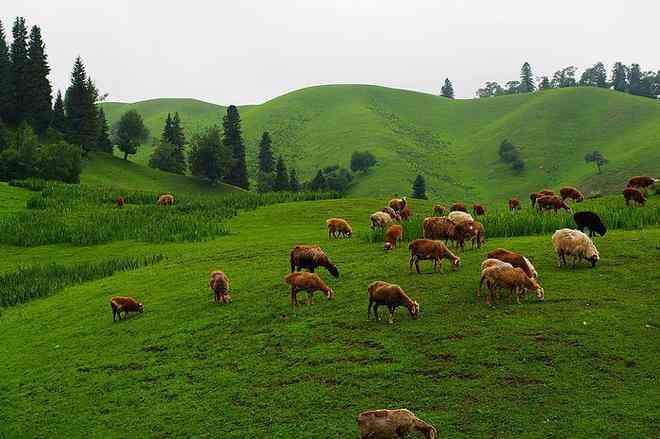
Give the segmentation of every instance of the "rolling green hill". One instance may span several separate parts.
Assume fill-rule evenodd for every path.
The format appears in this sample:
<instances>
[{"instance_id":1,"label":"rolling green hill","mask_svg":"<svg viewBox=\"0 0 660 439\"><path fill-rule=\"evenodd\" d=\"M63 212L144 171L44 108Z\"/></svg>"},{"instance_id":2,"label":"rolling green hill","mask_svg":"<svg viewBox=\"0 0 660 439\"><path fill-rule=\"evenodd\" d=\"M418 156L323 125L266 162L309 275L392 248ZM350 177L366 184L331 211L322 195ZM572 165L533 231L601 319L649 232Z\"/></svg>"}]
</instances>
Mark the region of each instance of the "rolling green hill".
<instances>
[{"instance_id":1,"label":"rolling green hill","mask_svg":"<svg viewBox=\"0 0 660 439\"><path fill-rule=\"evenodd\" d=\"M553 90L539 93L478 100L451 100L427 94L374 86L356 85L338 85L313 87L292 92L260 105L240 107L250 163L253 167L258 140L264 129L272 133L276 154L283 154L305 179L310 178L319 167L338 163L347 167L353 150L371 150L380 163L366 175L360 177L350 193L355 196L401 194L409 193L414 176L419 173L426 176L429 196L442 200L488 201L501 200L513 195L523 196L534 189L571 184L588 191L617 191L631 174L656 173L660 162L660 104L651 100L602 89L584 88ZM109 120L114 121L130 107L142 113L152 133L158 136L167 112L179 111L189 134L207 125L220 122L224 107L187 99L158 99L132 104L104 103ZM497 151L500 142L506 137L520 147L527 168L520 176L498 161ZM593 166L583 161L584 154L599 149L610 161L602 175L596 175ZM149 147L143 147L135 161L145 163L149 154Z\"/></svg>"}]
</instances>

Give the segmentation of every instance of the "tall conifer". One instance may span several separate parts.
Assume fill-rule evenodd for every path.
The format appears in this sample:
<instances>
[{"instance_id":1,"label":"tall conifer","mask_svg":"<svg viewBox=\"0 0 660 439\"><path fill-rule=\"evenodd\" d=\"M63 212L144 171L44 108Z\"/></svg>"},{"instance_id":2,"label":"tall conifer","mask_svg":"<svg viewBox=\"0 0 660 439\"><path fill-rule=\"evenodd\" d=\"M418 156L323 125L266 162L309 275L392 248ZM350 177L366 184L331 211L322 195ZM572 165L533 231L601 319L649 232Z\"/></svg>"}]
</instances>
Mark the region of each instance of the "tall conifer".
<instances>
[{"instance_id":1,"label":"tall conifer","mask_svg":"<svg viewBox=\"0 0 660 439\"><path fill-rule=\"evenodd\" d=\"M451 99L454 99L454 91L453 86L449 78L446 78L443 86L441 89L441 96Z\"/></svg>"},{"instance_id":2,"label":"tall conifer","mask_svg":"<svg viewBox=\"0 0 660 439\"><path fill-rule=\"evenodd\" d=\"M27 117L38 135L44 135L49 126L52 118L51 112L52 98L52 89L48 76L50 71L45 50L45 45L43 41L40 28L37 26L33 26L30 33L28 53L28 59L26 69L27 90L26 101Z\"/></svg>"},{"instance_id":3,"label":"tall conifer","mask_svg":"<svg viewBox=\"0 0 660 439\"><path fill-rule=\"evenodd\" d=\"M246 189L249 187L249 183L247 173L245 148L242 137L241 124L241 120L238 110L234 105L230 105L227 109L227 113L223 119L223 144L227 147L231 154L231 162L228 173L225 176L225 182Z\"/></svg>"},{"instance_id":4,"label":"tall conifer","mask_svg":"<svg viewBox=\"0 0 660 439\"><path fill-rule=\"evenodd\" d=\"M17 126L25 119L29 111L27 98L28 94L28 83L27 78L28 60L27 37L27 30L24 17L17 17L14 23L12 31L13 39L10 52L11 64L11 74L13 97L12 113L9 122Z\"/></svg>"},{"instance_id":5,"label":"tall conifer","mask_svg":"<svg viewBox=\"0 0 660 439\"><path fill-rule=\"evenodd\" d=\"M533 93L536 89L535 83L534 81L531 67L529 63L525 62L521 69L520 80L519 93Z\"/></svg>"},{"instance_id":6,"label":"tall conifer","mask_svg":"<svg viewBox=\"0 0 660 439\"><path fill-rule=\"evenodd\" d=\"M5 32L2 22L0 22L0 119L6 123L9 123L14 110L12 110L14 97L13 88L13 82L11 78L12 72L9 50L7 43Z\"/></svg>"},{"instance_id":7,"label":"tall conifer","mask_svg":"<svg viewBox=\"0 0 660 439\"><path fill-rule=\"evenodd\" d=\"M67 131L67 123L64 106L64 103L61 92L58 90L55 101L53 107L51 127L64 135Z\"/></svg>"}]
</instances>

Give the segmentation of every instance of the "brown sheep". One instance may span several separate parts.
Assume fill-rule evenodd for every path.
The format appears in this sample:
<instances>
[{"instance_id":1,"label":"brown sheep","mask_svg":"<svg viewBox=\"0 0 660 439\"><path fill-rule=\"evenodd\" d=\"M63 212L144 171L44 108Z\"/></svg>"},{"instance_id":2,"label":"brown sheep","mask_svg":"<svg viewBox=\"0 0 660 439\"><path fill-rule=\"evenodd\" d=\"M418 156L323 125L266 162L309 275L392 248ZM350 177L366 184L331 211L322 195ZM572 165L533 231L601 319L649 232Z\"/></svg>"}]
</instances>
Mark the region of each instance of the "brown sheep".
<instances>
[{"instance_id":1,"label":"brown sheep","mask_svg":"<svg viewBox=\"0 0 660 439\"><path fill-rule=\"evenodd\" d=\"M511 299L514 294L516 295L517 303L521 304L521 299L527 290L536 292L538 300L544 300L544 291L536 279L529 278L524 271L520 268L493 267L483 270L481 284L486 277L490 297L492 297L496 289L503 288L509 290L509 303L511 303Z\"/></svg>"},{"instance_id":2,"label":"brown sheep","mask_svg":"<svg viewBox=\"0 0 660 439\"><path fill-rule=\"evenodd\" d=\"M656 184L658 180L648 176L636 176L629 179L627 186L630 187L640 189L645 189Z\"/></svg>"},{"instance_id":3,"label":"brown sheep","mask_svg":"<svg viewBox=\"0 0 660 439\"><path fill-rule=\"evenodd\" d=\"M442 216L446 213L447 209L446 206L442 205L434 205L433 210L433 214L436 216Z\"/></svg>"},{"instance_id":4,"label":"brown sheep","mask_svg":"<svg viewBox=\"0 0 660 439\"><path fill-rule=\"evenodd\" d=\"M339 218L331 218L326 221L329 237L352 237L352 228L346 220Z\"/></svg>"},{"instance_id":5,"label":"brown sheep","mask_svg":"<svg viewBox=\"0 0 660 439\"><path fill-rule=\"evenodd\" d=\"M577 202L581 202L585 199L583 195L580 191L573 187L562 187L560 190L560 195L563 202L567 199L571 199Z\"/></svg>"},{"instance_id":6,"label":"brown sheep","mask_svg":"<svg viewBox=\"0 0 660 439\"><path fill-rule=\"evenodd\" d=\"M561 199L559 197L552 195L544 195L536 200L537 205L537 209L541 212L544 210L554 210L555 214L561 207L567 211L571 211L570 207Z\"/></svg>"},{"instance_id":7,"label":"brown sheep","mask_svg":"<svg viewBox=\"0 0 660 439\"><path fill-rule=\"evenodd\" d=\"M530 199L532 207L535 207L537 199L543 196L543 194L539 192L532 192L530 195Z\"/></svg>"},{"instance_id":8,"label":"brown sheep","mask_svg":"<svg viewBox=\"0 0 660 439\"><path fill-rule=\"evenodd\" d=\"M447 241L453 237L453 230L455 226L454 222L446 217L426 217L423 222L423 237L427 239L443 239Z\"/></svg>"},{"instance_id":9,"label":"brown sheep","mask_svg":"<svg viewBox=\"0 0 660 439\"><path fill-rule=\"evenodd\" d=\"M415 430L419 431L424 435L426 439L437 439L437 431L434 426L418 418L411 412L405 409L398 409L396 410L380 410L366 411L359 414L357 418L357 422L361 439L397 439L406 438L409 434Z\"/></svg>"},{"instance_id":10,"label":"brown sheep","mask_svg":"<svg viewBox=\"0 0 660 439\"><path fill-rule=\"evenodd\" d=\"M555 192L549 189L545 189L538 192L541 194L547 196L552 196L556 195Z\"/></svg>"},{"instance_id":11,"label":"brown sheep","mask_svg":"<svg viewBox=\"0 0 660 439\"><path fill-rule=\"evenodd\" d=\"M479 204L473 204L473 210L475 215L485 215L485 208L483 205Z\"/></svg>"},{"instance_id":12,"label":"brown sheep","mask_svg":"<svg viewBox=\"0 0 660 439\"><path fill-rule=\"evenodd\" d=\"M496 259L485 259L481 264L481 276L479 286L476 293L476 297L477 301L479 300L484 281L486 281L489 292L491 287L488 278L493 275L489 272L505 267L512 268L514 267L510 264ZM492 301L492 296L490 292L486 297L486 302L490 305ZM499 295L498 298L499 301Z\"/></svg>"},{"instance_id":13,"label":"brown sheep","mask_svg":"<svg viewBox=\"0 0 660 439\"><path fill-rule=\"evenodd\" d=\"M508 207L510 211L518 210L521 209L520 201L519 199L514 197L514 198L509 199L508 203Z\"/></svg>"},{"instance_id":14,"label":"brown sheep","mask_svg":"<svg viewBox=\"0 0 660 439\"><path fill-rule=\"evenodd\" d=\"M412 217L412 212L409 206L407 204L400 212L400 214L401 220L406 221Z\"/></svg>"},{"instance_id":15,"label":"brown sheep","mask_svg":"<svg viewBox=\"0 0 660 439\"><path fill-rule=\"evenodd\" d=\"M388 204L388 206L394 210L394 211L399 212L406 206L407 202L407 197L402 197L404 198L395 198L390 200Z\"/></svg>"},{"instance_id":16,"label":"brown sheep","mask_svg":"<svg viewBox=\"0 0 660 439\"><path fill-rule=\"evenodd\" d=\"M391 225L388 229L385 235L384 240L384 250L390 250L396 247L398 241L402 240L403 233L403 229L401 225Z\"/></svg>"},{"instance_id":17,"label":"brown sheep","mask_svg":"<svg viewBox=\"0 0 660 439\"><path fill-rule=\"evenodd\" d=\"M460 203L453 203L451 207L451 211L456 211L467 212L467 210L464 204Z\"/></svg>"},{"instance_id":18,"label":"brown sheep","mask_svg":"<svg viewBox=\"0 0 660 439\"><path fill-rule=\"evenodd\" d=\"M159 196L159 197L157 201L157 205L165 205L170 206L174 204L175 200L174 196L170 194L166 194Z\"/></svg>"},{"instance_id":19,"label":"brown sheep","mask_svg":"<svg viewBox=\"0 0 660 439\"><path fill-rule=\"evenodd\" d=\"M144 309L144 305L141 303L130 297L122 296L115 296L111 298L110 303L112 311L113 318L113 322L116 321L116 316L118 315L120 321L122 318L121 313L124 312L124 319L126 319L129 312L136 312L143 313Z\"/></svg>"},{"instance_id":20,"label":"brown sheep","mask_svg":"<svg viewBox=\"0 0 660 439\"><path fill-rule=\"evenodd\" d=\"M646 198L642 192L638 189L631 187L627 187L623 192L624 199L627 207L631 200L637 203L642 206L646 203Z\"/></svg>"},{"instance_id":21,"label":"brown sheep","mask_svg":"<svg viewBox=\"0 0 660 439\"><path fill-rule=\"evenodd\" d=\"M115 206L118 208L123 208L125 203L125 201L123 197L122 196L118 196L116 199L116 201Z\"/></svg>"},{"instance_id":22,"label":"brown sheep","mask_svg":"<svg viewBox=\"0 0 660 439\"><path fill-rule=\"evenodd\" d=\"M420 260L433 260L433 272L442 271L442 259L450 259L452 263L452 268L454 271L458 269L460 265L460 258L453 254L442 241L423 239L418 239L413 241L409 244L410 256L410 272L414 263L417 273L421 273L419 265Z\"/></svg>"},{"instance_id":23,"label":"brown sheep","mask_svg":"<svg viewBox=\"0 0 660 439\"><path fill-rule=\"evenodd\" d=\"M291 272L306 269L313 273L316 268L320 266L326 268L333 277L338 278L339 276L339 272L337 268L330 260L323 250L319 246L305 245L297 245L292 250L290 254L290 260Z\"/></svg>"},{"instance_id":24,"label":"brown sheep","mask_svg":"<svg viewBox=\"0 0 660 439\"><path fill-rule=\"evenodd\" d=\"M485 229L482 223L476 221L471 222L473 223L465 224L468 228L467 231L472 242L472 247L482 248L481 247L485 242Z\"/></svg>"},{"instance_id":25,"label":"brown sheep","mask_svg":"<svg viewBox=\"0 0 660 439\"><path fill-rule=\"evenodd\" d=\"M305 290L309 294L305 304L313 304L313 293L316 291L322 291L328 300L333 299L335 295L333 290L326 285L317 274L306 272L293 272L285 276L284 281L287 284L291 285L291 302L294 306L298 305L297 294L300 291Z\"/></svg>"},{"instance_id":26,"label":"brown sheep","mask_svg":"<svg viewBox=\"0 0 660 439\"><path fill-rule=\"evenodd\" d=\"M383 228L387 226L393 222L392 216L384 212L380 211L373 213L370 217L370 227L373 229L379 228Z\"/></svg>"},{"instance_id":27,"label":"brown sheep","mask_svg":"<svg viewBox=\"0 0 660 439\"><path fill-rule=\"evenodd\" d=\"M395 221L401 221L401 216L399 212L394 210L390 207L385 207L380 211L386 213Z\"/></svg>"},{"instance_id":28,"label":"brown sheep","mask_svg":"<svg viewBox=\"0 0 660 439\"><path fill-rule=\"evenodd\" d=\"M498 248L488 253L487 257L491 259L497 259L504 262L510 263L514 267L521 268L525 273L525 274L531 278L535 278L539 276L538 275L531 264L528 259L521 255L515 252L510 251L502 248Z\"/></svg>"},{"instance_id":29,"label":"brown sheep","mask_svg":"<svg viewBox=\"0 0 660 439\"><path fill-rule=\"evenodd\" d=\"M231 298L229 294L229 281L225 274L221 271L214 271L210 273L209 286L214 292L214 302L217 304L226 304L230 302Z\"/></svg>"},{"instance_id":30,"label":"brown sheep","mask_svg":"<svg viewBox=\"0 0 660 439\"><path fill-rule=\"evenodd\" d=\"M368 312L368 319L370 319L372 307L375 320L380 320L378 313L378 308L381 304L387 306L389 310L389 323L392 324L394 319L394 313L398 306L405 306L408 310L412 318L417 319L419 316L420 308L418 303L414 301L402 290L400 286L381 281L372 282L368 287L368 295L369 299Z\"/></svg>"}]
</instances>

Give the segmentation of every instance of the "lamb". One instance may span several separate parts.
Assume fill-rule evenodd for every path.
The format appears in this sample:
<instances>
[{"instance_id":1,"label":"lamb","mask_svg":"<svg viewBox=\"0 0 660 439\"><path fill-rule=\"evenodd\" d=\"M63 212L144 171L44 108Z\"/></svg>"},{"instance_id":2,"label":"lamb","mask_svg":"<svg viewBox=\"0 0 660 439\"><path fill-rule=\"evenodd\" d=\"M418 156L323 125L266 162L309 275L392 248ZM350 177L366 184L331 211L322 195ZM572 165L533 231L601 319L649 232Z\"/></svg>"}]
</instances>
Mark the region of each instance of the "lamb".
<instances>
[{"instance_id":1,"label":"lamb","mask_svg":"<svg viewBox=\"0 0 660 439\"><path fill-rule=\"evenodd\" d=\"M508 203L508 207L510 211L518 210L521 209L520 201L519 199L514 197L514 198L509 199Z\"/></svg>"},{"instance_id":2,"label":"lamb","mask_svg":"<svg viewBox=\"0 0 660 439\"><path fill-rule=\"evenodd\" d=\"M597 233L601 236L605 235L607 230L605 226L602 222L600 218L596 213L588 211L581 212L576 212L573 216L577 229L583 232L586 227L589 231L589 236L592 237Z\"/></svg>"},{"instance_id":3,"label":"lamb","mask_svg":"<svg viewBox=\"0 0 660 439\"><path fill-rule=\"evenodd\" d=\"M308 272L293 272L285 276L284 281L287 284L291 285L291 302L293 306L298 306L297 294L299 291L304 290L309 294L305 304L313 304L313 293L316 291L322 291L328 300L333 299L335 295L333 290L326 285L317 274Z\"/></svg>"},{"instance_id":4,"label":"lamb","mask_svg":"<svg viewBox=\"0 0 660 439\"><path fill-rule=\"evenodd\" d=\"M508 289L510 293L509 296L509 302L511 302L511 298L515 292L517 303L521 304L521 299L524 295L525 291L531 291L536 292L538 300L544 300L544 290L536 279L531 278L520 268L511 268L499 266L486 268L482 274L480 285L486 280L489 290L489 301L495 291L500 288Z\"/></svg>"},{"instance_id":5,"label":"lamb","mask_svg":"<svg viewBox=\"0 0 660 439\"><path fill-rule=\"evenodd\" d=\"M530 195L530 199L532 207L535 207L537 199L545 195L539 192L532 192Z\"/></svg>"},{"instance_id":6,"label":"lamb","mask_svg":"<svg viewBox=\"0 0 660 439\"><path fill-rule=\"evenodd\" d=\"M166 194L159 196L159 197L157 201L157 205L166 205L170 206L174 204L175 200L174 196L170 194Z\"/></svg>"},{"instance_id":7,"label":"lamb","mask_svg":"<svg viewBox=\"0 0 660 439\"><path fill-rule=\"evenodd\" d=\"M469 223L463 223L469 227L469 233L471 237L472 244L472 248L476 247L479 248L485 243L485 229L482 223L475 221Z\"/></svg>"},{"instance_id":8,"label":"lamb","mask_svg":"<svg viewBox=\"0 0 660 439\"><path fill-rule=\"evenodd\" d=\"M418 418L411 412L405 409L397 409L395 410L382 410L366 411L359 414L357 418L358 427L361 439L399 439L407 437L414 430L420 431L424 435L426 439L437 439L437 431L434 426Z\"/></svg>"},{"instance_id":9,"label":"lamb","mask_svg":"<svg viewBox=\"0 0 660 439\"><path fill-rule=\"evenodd\" d=\"M515 252L510 251L502 248L498 248L488 253L487 257L509 263L514 267L521 268L529 278L534 278L538 277L538 273L531 267L528 259L521 255Z\"/></svg>"},{"instance_id":10,"label":"lamb","mask_svg":"<svg viewBox=\"0 0 660 439\"><path fill-rule=\"evenodd\" d=\"M214 303L219 304L226 304L230 302L232 297L228 294L229 288L229 281L225 274L221 271L214 271L210 273L209 286L214 292Z\"/></svg>"},{"instance_id":11,"label":"lamb","mask_svg":"<svg viewBox=\"0 0 660 439\"><path fill-rule=\"evenodd\" d=\"M401 221L401 216L399 212L389 207L385 207L380 211L386 213L395 221Z\"/></svg>"},{"instance_id":12,"label":"lamb","mask_svg":"<svg viewBox=\"0 0 660 439\"><path fill-rule=\"evenodd\" d=\"M331 218L325 221L328 229L328 237L352 237L352 228L346 220L339 218Z\"/></svg>"},{"instance_id":13,"label":"lamb","mask_svg":"<svg viewBox=\"0 0 660 439\"><path fill-rule=\"evenodd\" d=\"M647 176L636 176L629 179L627 186L630 187L640 189L645 189L656 184L660 180Z\"/></svg>"},{"instance_id":14,"label":"lamb","mask_svg":"<svg viewBox=\"0 0 660 439\"><path fill-rule=\"evenodd\" d=\"M401 220L406 221L412 217L412 212L409 206L407 204L400 212L400 214Z\"/></svg>"},{"instance_id":15,"label":"lamb","mask_svg":"<svg viewBox=\"0 0 660 439\"><path fill-rule=\"evenodd\" d=\"M468 213L461 211L453 211L448 214L448 218L456 224L459 224L465 222L473 222L474 218Z\"/></svg>"},{"instance_id":16,"label":"lamb","mask_svg":"<svg viewBox=\"0 0 660 439\"><path fill-rule=\"evenodd\" d=\"M567 265L566 256L573 256L572 267L576 268L576 261L584 259L590 261L592 269L596 264L599 259L599 252L589 237L581 231L564 228L556 231L552 236L553 244L558 257L559 267L563 265Z\"/></svg>"},{"instance_id":17,"label":"lamb","mask_svg":"<svg viewBox=\"0 0 660 439\"><path fill-rule=\"evenodd\" d=\"M378 313L378 308L381 304L387 306L389 310L389 323L392 324L394 319L394 313L398 306L405 306L408 310L412 318L415 319L419 317L420 309L419 304L411 299L403 290L400 286L381 281L372 282L368 287L368 295L369 299L368 312L368 319L370 319L372 307L375 320L380 320Z\"/></svg>"},{"instance_id":18,"label":"lamb","mask_svg":"<svg viewBox=\"0 0 660 439\"><path fill-rule=\"evenodd\" d=\"M407 202L407 197L400 198L402 199L397 198L391 199L388 204L389 207L398 212L400 212L406 206Z\"/></svg>"},{"instance_id":19,"label":"lamb","mask_svg":"<svg viewBox=\"0 0 660 439\"><path fill-rule=\"evenodd\" d=\"M391 225L388 229L385 235L384 240L385 241L384 246L384 250L390 250L396 247L397 242L401 240L403 235L403 230L401 225Z\"/></svg>"},{"instance_id":20,"label":"lamb","mask_svg":"<svg viewBox=\"0 0 660 439\"><path fill-rule=\"evenodd\" d=\"M433 214L436 216L443 216L447 210L446 206L442 205L434 205L433 210Z\"/></svg>"},{"instance_id":21,"label":"lamb","mask_svg":"<svg viewBox=\"0 0 660 439\"><path fill-rule=\"evenodd\" d=\"M584 200L584 196L580 191L573 187L562 187L560 190L560 195L563 202L567 199L572 199L577 202L581 202Z\"/></svg>"},{"instance_id":22,"label":"lamb","mask_svg":"<svg viewBox=\"0 0 660 439\"><path fill-rule=\"evenodd\" d=\"M464 204L460 203L453 203L451 207L451 211L454 211L467 212L467 210Z\"/></svg>"},{"instance_id":23,"label":"lamb","mask_svg":"<svg viewBox=\"0 0 660 439\"><path fill-rule=\"evenodd\" d=\"M479 204L473 204L473 210L475 215L485 215L485 209L483 205Z\"/></svg>"},{"instance_id":24,"label":"lamb","mask_svg":"<svg viewBox=\"0 0 660 439\"><path fill-rule=\"evenodd\" d=\"M292 250L290 254L290 259L291 273L305 268L313 273L316 268L320 266L326 268L333 277L338 278L339 276L339 272L337 268L330 260L323 250L319 246L307 245L297 245Z\"/></svg>"},{"instance_id":25,"label":"lamb","mask_svg":"<svg viewBox=\"0 0 660 439\"><path fill-rule=\"evenodd\" d=\"M546 195L539 197L536 201L538 210L541 212L544 210L548 210L553 209L555 213L561 208L565 209L565 210L570 212L570 208L563 200L558 197L554 195Z\"/></svg>"},{"instance_id":26,"label":"lamb","mask_svg":"<svg viewBox=\"0 0 660 439\"><path fill-rule=\"evenodd\" d=\"M627 207L631 200L642 206L646 203L646 198L642 192L638 189L631 187L627 187L623 192L624 198Z\"/></svg>"},{"instance_id":27,"label":"lamb","mask_svg":"<svg viewBox=\"0 0 660 439\"><path fill-rule=\"evenodd\" d=\"M370 217L371 226L369 226L373 229L379 228L383 228L391 224L393 221L392 217L388 214L384 212L374 212Z\"/></svg>"},{"instance_id":28,"label":"lamb","mask_svg":"<svg viewBox=\"0 0 660 439\"><path fill-rule=\"evenodd\" d=\"M124 296L115 296L111 298L110 304L112 309L113 321L114 323L116 320L116 316L118 315L120 321L122 318L121 313L124 312L124 319L127 319L128 313L131 312L136 312L143 313L144 309L144 305L141 303L130 297Z\"/></svg>"},{"instance_id":29,"label":"lamb","mask_svg":"<svg viewBox=\"0 0 660 439\"><path fill-rule=\"evenodd\" d=\"M412 271L412 267L414 263L418 275L420 273L419 260L433 260L433 271L435 272L442 269L442 259L450 259L452 263L452 268L454 271L458 269L460 265L460 258L453 254L442 241L426 239L413 240L409 245L410 255L410 271Z\"/></svg>"},{"instance_id":30,"label":"lamb","mask_svg":"<svg viewBox=\"0 0 660 439\"><path fill-rule=\"evenodd\" d=\"M122 196L118 196L116 199L115 206L118 208L123 208L125 203L125 201L123 197Z\"/></svg>"}]
</instances>

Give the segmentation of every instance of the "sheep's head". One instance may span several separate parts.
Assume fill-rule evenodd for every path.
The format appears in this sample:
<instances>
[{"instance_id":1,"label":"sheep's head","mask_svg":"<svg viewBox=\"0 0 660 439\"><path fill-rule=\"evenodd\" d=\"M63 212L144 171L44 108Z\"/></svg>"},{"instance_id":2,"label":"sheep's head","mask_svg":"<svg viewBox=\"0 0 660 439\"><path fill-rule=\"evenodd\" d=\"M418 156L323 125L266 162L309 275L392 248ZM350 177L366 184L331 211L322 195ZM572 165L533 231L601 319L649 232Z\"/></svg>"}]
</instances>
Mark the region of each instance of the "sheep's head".
<instances>
[{"instance_id":1,"label":"sheep's head","mask_svg":"<svg viewBox=\"0 0 660 439\"><path fill-rule=\"evenodd\" d=\"M417 301L411 301L411 302L408 307L409 312L412 318L415 319L419 318L420 311L420 307Z\"/></svg>"},{"instance_id":2,"label":"sheep's head","mask_svg":"<svg viewBox=\"0 0 660 439\"><path fill-rule=\"evenodd\" d=\"M599 234L601 237L605 235L606 233L606 227L601 223L597 224L596 223L593 227L594 229L593 231Z\"/></svg>"},{"instance_id":3,"label":"sheep's head","mask_svg":"<svg viewBox=\"0 0 660 439\"><path fill-rule=\"evenodd\" d=\"M393 244L390 242L385 242L384 246L384 250L389 251L387 250L392 250L393 248Z\"/></svg>"},{"instance_id":4,"label":"sheep's head","mask_svg":"<svg viewBox=\"0 0 660 439\"><path fill-rule=\"evenodd\" d=\"M138 303L138 311L139 313L143 313L144 309L144 305L142 303Z\"/></svg>"},{"instance_id":5,"label":"sheep's head","mask_svg":"<svg viewBox=\"0 0 660 439\"><path fill-rule=\"evenodd\" d=\"M330 300L334 299L335 298L335 294L333 290L330 288L328 288L328 289L324 291L324 293L327 299Z\"/></svg>"},{"instance_id":6,"label":"sheep's head","mask_svg":"<svg viewBox=\"0 0 660 439\"><path fill-rule=\"evenodd\" d=\"M339 278L339 272L337 268L334 264L329 263L329 264L327 268L329 272L333 277L338 278Z\"/></svg>"},{"instance_id":7,"label":"sheep's head","mask_svg":"<svg viewBox=\"0 0 660 439\"><path fill-rule=\"evenodd\" d=\"M459 269L461 260L460 257L454 257L452 260L452 269L455 271Z\"/></svg>"},{"instance_id":8,"label":"sheep's head","mask_svg":"<svg viewBox=\"0 0 660 439\"><path fill-rule=\"evenodd\" d=\"M599 254L597 250L593 244L591 244L587 250L586 259L590 261L591 263L592 268L596 266L596 264L599 259Z\"/></svg>"}]
</instances>

